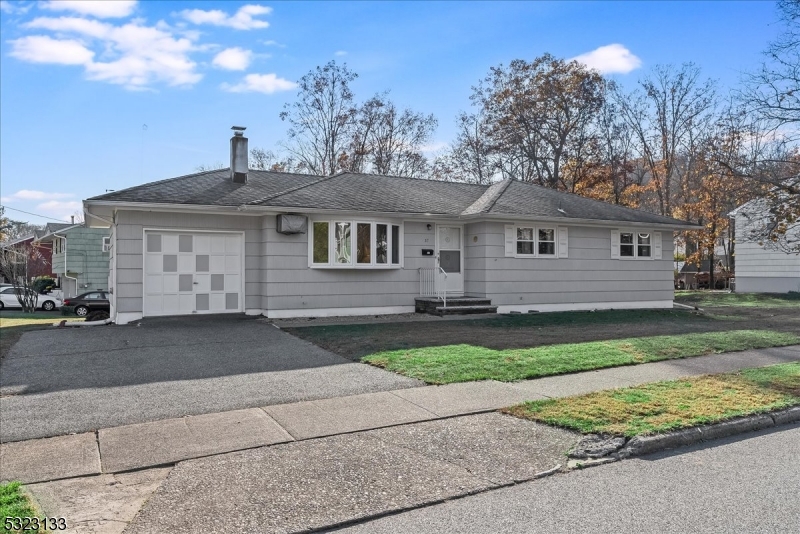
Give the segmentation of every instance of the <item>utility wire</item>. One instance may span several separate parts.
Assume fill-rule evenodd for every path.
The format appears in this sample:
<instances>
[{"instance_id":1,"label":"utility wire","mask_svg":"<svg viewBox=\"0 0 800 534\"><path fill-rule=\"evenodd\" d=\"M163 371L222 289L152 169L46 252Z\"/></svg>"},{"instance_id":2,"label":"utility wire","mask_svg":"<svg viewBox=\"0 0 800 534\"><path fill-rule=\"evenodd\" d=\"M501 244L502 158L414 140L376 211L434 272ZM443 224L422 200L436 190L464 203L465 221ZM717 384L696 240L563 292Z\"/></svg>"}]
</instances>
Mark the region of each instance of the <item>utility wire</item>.
<instances>
[{"instance_id":1,"label":"utility wire","mask_svg":"<svg viewBox=\"0 0 800 534\"><path fill-rule=\"evenodd\" d=\"M14 211L43 218L61 222L66 222L62 219L59 219L30 212L25 211L10 207L6 206L3 206L4 209L8 209Z\"/></svg>"}]
</instances>

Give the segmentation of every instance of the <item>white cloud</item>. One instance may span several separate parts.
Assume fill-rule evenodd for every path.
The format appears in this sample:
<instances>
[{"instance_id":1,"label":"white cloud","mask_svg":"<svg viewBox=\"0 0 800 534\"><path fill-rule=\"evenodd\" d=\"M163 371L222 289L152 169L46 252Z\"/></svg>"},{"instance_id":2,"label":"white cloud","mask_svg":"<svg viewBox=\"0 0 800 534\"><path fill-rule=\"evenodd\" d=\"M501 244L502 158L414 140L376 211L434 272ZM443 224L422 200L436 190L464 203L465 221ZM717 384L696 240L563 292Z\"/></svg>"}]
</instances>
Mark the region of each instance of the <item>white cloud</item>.
<instances>
[{"instance_id":1,"label":"white cloud","mask_svg":"<svg viewBox=\"0 0 800 534\"><path fill-rule=\"evenodd\" d=\"M35 209L39 213L49 215L55 218L60 218L69 222L71 216L77 211L83 211L83 207L81 201L61 201L54 200L38 204Z\"/></svg>"},{"instance_id":2,"label":"white cloud","mask_svg":"<svg viewBox=\"0 0 800 534\"><path fill-rule=\"evenodd\" d=\"M232 47L224 50L218 53L213 59L212 64L217 67L228 70L246 70L250 63L252 58L252 52L238 47Z\"/></svg>"},{"instance_id":3,"label":"white cloud","mask_svg":"<svg viewBox=\"0 0 800 534\"><path fill-rule=\"evenodd\" d=\"M449 146L448 142L440 141L434 141L430 143L420 147L420 152L427 153L434 153L439 151Z\"/></svg>"},{"instance_id":4,"label":"white cloud","mask_svg":"<svg viewBox=\"0 0 800 534\"><path fill-rule=\"evenodd\" d=\"M44 29L56 32L69 33L76 33L95 38L106 39L113 28L110 24L98 21L76 17L60 17L56 18L48 17L38 17L22 26L26 28Z\"/></svg>"},{"instance_id":5,"label":"white cloud","mask_svg":"<svg viewBox=\"0 0 800 534\"><path fill-rule=\"evenodd\" d=\"M12 46L11 56L24 61L36 63L49 63L67 65L85 65L92 61L94 53L78 41L53 39L47 36L36 35L24 37L9 41Z\"/></svg>"},{"instance_id":6,"label":"white cloud","mask_svg":"<svg viewBox=\"0 0 800 534\"><path fill-rule=\"evenodd\" d=\"M601 74L608 74L617 73L626 74L640 67L642 62L641 59L636 56L621 44L609 44L572 58L590 68L598 70Z\"/></svg>"},{"instance_id":7,"label":"white cloud","mask_svg":"<svg viewBox=\"0 0 800 534\"><path fill-rule=\"evenodd\" d=\"M347 55L347 51L341 50L339 50L334 53L335 57L336 56L342 57Z\"/></svg>"},{"instance_id":8,"label":"white cloud","mask_svg":"<svg viewBox=\"0 0 800 534\"><path fill-rule=\"evenodd\" d=\"M268 22L254 18L261 15L266 15L272 12L271 8L259 5L245 5L238 10L234 15L229 16L224 12L220 10L202 10L198 9L186 10L181 11L180 14L183 18L197 25L206 24L228 27L240 30L263 29L269 26Z\"/></svg>"},{"instance_id":9,"label":"white cloud","mask_svg":"<svg viewBox=\"0 0 800 534\"><path fill-rule=\"evenodd\" d=\"M74 194L70 193L47 192L35 190L20 190L7 197L2 197L2 203L11 203L16 201L35 200L49 200L62 199L74 197Z\"/></svg>"},{"instance_id":10,"label":"white cloud","mask_svg":"<svg viewBox=\"0 0 800 534\"><path fill-rule=\"evenodd\" d=\"M130 89L144 89L156 82L163 82L171 86L182 86L196 84L203 76L196 72L196 64L188 55L198 49L190 38L173 36L170 28L162 23L152 27L141 25L141 21L132 21L121 26L75 17L50 18L41 16L23 27L51 30L60 34L71 33L92 41L101 52L99 61L94 61L94 53L78 41L55 40L45 36L33 36L12 41L14 57L28 61L70 64L82 64L89 79L122 85Z\"/></svg>"},{"instance_id":11,"label":"white cloud","mask_svg":"<svg viewBox=\"0 0 800 534\"><path fill-rule=\"evenodd\" d=\"M10 14L24 14L28 12L32 6L32 4L26 4L20 1L16 1L0 0L0 11Z\"/></svg>"},{"instance_id":12,"label":"white cloud","mask_svg":"<svg viewBox=\"0 0 800 534\"><path fill-rule=\"evenodd\" d=\"M133 13L137 3L136 0L117 0L111 1L107 0L103 1L97 0L51 0L41 4L41 8L57 11L69 11L85 15L93 16L99 18L117 18L126 17Z\"/></svg>"},{"instance_id":13,"label":"white cloud","mask_svg":"<svg viewBox=\"0 0 800 534\"><path fill-rule=\"evenodd\" d=\"M259 92L267 94L271 94L276 92L290 90L296 88L297 84L291 81L282 78L278 78L275 74L272 73L268 74L252 74L246 75L241 83L232 86L228 84L222 84L221 88L226 91L239 93L244 92Z\"/></svg>"},{"instance_id":14,"label":"white cloud","mask_svg":"<svg viewBox=\"0 0 800 534\"><path fill-rule=\"evenodd\" d=\"M284 44L282 44L274 40L265 40L261 43L267 46L275 46L280 48L284 48L287 46Z\"/></svg>"}]
</instances>

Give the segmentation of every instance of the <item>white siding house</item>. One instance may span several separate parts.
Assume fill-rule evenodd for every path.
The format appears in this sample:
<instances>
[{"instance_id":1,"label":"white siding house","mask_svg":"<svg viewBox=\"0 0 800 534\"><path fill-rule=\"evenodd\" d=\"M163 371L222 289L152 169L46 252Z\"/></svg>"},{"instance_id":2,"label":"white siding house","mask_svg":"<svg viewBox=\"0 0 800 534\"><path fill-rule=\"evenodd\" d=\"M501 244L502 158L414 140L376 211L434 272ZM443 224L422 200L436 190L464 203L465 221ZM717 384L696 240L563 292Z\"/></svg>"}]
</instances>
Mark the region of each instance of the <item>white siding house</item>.
<instances>
[{"instance_id":1,"label":"white siding house","mask_svg":"<svg viewBox=\"0 0 800 534\"><path fill-rule=\"evenodd\" d=\"M761 228L762 219L758 214L758 201L743 206L734 211L736 240L735 251L735 260L736 292L747 293L786 293L790 291L800 292L800 254L788 253L772 247L765 246L752 236L753 227ZM795 226L795 234L800 230Z\"/></svg>"}]
</instances>

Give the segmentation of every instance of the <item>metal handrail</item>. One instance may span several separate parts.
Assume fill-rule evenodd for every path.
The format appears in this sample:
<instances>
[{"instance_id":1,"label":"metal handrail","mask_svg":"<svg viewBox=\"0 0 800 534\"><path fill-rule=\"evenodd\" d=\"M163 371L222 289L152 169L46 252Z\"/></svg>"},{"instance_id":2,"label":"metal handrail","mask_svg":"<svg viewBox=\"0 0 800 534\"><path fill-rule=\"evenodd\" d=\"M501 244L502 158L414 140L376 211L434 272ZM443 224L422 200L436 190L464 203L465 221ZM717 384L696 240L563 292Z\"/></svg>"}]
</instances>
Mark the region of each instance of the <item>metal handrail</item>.
<instances>
[{"instance_id":1,"label":"metal handrail","mask_svg":"<svg viewBox=\"0 0 800 534\"><path fill-rule=\"evenodd\" d=\"M444 303L444 308L448 307L447 306L447 274L441 265L437 265L437 266L444 276L444 289L442 289L442 294L441 298ZM435 263L439 263L438 261Z\"/></svg>"}]
</instances>

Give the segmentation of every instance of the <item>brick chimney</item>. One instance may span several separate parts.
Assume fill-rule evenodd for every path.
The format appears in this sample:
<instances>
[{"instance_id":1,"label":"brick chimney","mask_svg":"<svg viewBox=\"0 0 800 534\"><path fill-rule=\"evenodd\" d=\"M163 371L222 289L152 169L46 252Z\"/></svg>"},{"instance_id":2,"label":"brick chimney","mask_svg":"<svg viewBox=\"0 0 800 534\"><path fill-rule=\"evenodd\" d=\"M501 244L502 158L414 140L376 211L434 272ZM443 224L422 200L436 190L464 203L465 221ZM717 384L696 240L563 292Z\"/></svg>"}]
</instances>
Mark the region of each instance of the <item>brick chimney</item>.
<instances>
[{"instance_id":1,"label":"brick chimney","mask_svg":"<svg viewBox=\"0 0 800 534\"><path fill-rule=\"evenodd\" d=\"M248 174L248 140L244 135L245 127L233 126L231 129L235 132L230 141L230 166L231 178L234 183L246 183Z\"/></svg>"}]
</instances>

